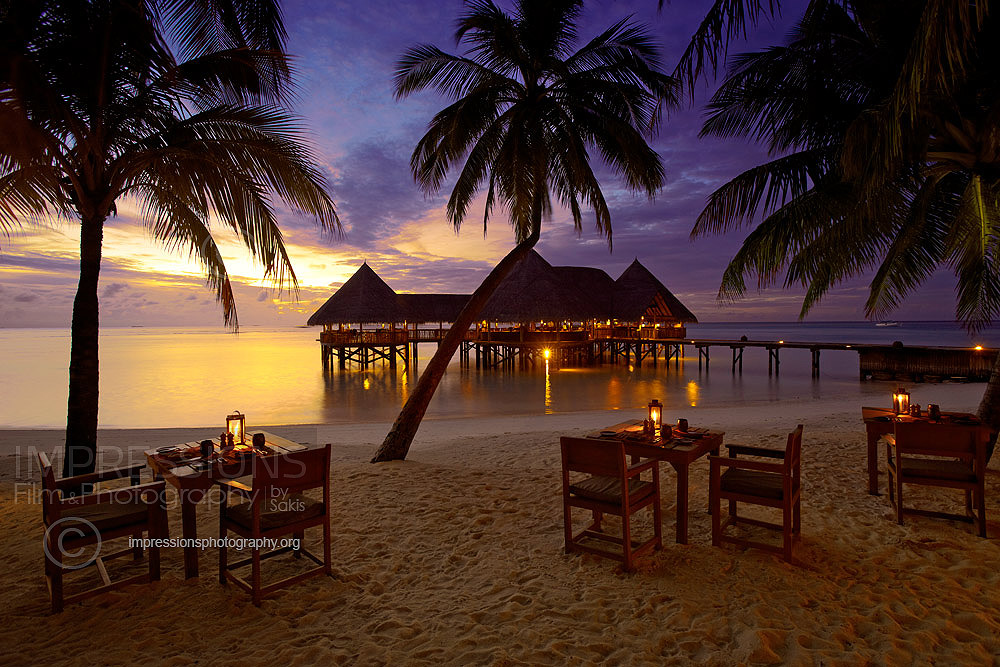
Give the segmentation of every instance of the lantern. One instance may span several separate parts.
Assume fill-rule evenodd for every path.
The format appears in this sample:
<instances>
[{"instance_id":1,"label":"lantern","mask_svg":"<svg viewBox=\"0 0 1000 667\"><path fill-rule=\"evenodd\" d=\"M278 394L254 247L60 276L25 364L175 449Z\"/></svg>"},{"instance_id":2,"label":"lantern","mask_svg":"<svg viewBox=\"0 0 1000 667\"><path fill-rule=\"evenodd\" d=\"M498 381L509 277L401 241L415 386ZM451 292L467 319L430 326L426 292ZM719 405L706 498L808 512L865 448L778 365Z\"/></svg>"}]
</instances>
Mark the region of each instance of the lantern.
<instances>
[{"instance_id":1,"label":"lantern","mask_svg":"<svg viewBox=\"0 0 1000 667\"><path fill-rule=\"evenodd\" d=\"M226 417L226 432L232 435L234 444L245 444L245 416L238 411L236 411Z\"/></svg>"},{"instance_id":2,"label":"lantern","mask_svg":"<svg viewBox=\"0 0 1000 667\"><path fill-rule=\"evenodd\" d=\"M910 395L903 387L899 387L892 395L893 407L894 414L909 414L909 403Z\"/></svg>"},{"instance_id":3,"label":"lantern","mask_svg":"<svg viewBox=\"0 0 1000 667\"><path fill-rule=\"evenodd\" d=\"M654 430L658 430L661 428L662 418L662 404L656 399L652 399L648 406L648 418L652 425Z\"/></svg>"}]
</instances>

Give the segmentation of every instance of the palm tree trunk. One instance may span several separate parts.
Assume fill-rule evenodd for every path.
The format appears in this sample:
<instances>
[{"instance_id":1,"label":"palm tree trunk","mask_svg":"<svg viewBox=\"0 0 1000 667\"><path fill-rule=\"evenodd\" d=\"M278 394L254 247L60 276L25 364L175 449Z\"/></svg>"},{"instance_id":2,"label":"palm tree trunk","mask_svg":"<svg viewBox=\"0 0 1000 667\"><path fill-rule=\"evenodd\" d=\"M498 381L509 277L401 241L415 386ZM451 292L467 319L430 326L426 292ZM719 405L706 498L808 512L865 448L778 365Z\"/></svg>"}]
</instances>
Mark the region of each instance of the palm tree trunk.
<instances>
[{"instance_id":1,"label":"palm tree trunk","mask_svg":"<svg viewBox=\"0 0 1000 667\"><path fill-rule=\"evenodd\" d=\"M987 450L987 461L989 461L995 449L997 436L1000 431L1000 353L998 353L992 372L977 412L980 419L991 428L992 432L990 441Z\"/></svg>"},{"instance_id":2,"label":"palm tree trunk","mask_svg":"<svg viewBox=\"0 0 1000 667\"><path fill-rule=\"evenodd\" d=\"M373 457L372 463L404 459L432 398L454 354L464 339L466 333L477 319L480 312L501 282L521 259L532 249L539 239L541 210L538 205L532 234L519 244L499 262L472 295L429 362L382 444Z\"/></svg>"},{"instance_id":3,"label":"palm tree trunk","mask_svg":"<svg viewBox=\"0 0 1000 667\"><path fill-rule=\"evenodd\" d=\"M98 286L102 249L104 216L95 215L82 217L81 233L80 278L74 303L71 330L71 351L69 371L69 388L64 467L64 477L93 472L96 467L99 383L98 348L99 323Z\"/></svg>"}]
</instances>

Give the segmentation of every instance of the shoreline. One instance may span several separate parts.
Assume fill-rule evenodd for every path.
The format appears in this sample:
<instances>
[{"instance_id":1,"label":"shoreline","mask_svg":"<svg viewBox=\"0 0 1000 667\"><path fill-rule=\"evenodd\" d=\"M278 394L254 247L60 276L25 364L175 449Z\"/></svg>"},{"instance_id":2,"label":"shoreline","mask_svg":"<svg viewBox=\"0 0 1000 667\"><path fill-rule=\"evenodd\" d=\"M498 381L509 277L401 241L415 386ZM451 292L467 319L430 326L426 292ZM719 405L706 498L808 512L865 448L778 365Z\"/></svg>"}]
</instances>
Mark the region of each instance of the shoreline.
<instances>
[{"instance_id":1,"label":"shoreline","mask_svg":"<svg viewBox=\"0 0 1000 667\"><path fill-rule=\"evenodd\" d=\"M842 419L848 429L861 428L860 411L862 405L881 405L876 398L888 399L880 395L860 404L856 397L817 400L809 397L762 401L747 405L719 406L665 406L664 419L671 423L682 416L692 422L715 423L753 429L769 427L783 428L785 422L804 423L831 418ZM630 419L644 418L644 409L638 408L549 413L491 416L426 416L422 422L413 443L413 450L429 447L442 438L466 435L486 436L550 431L591 430ZM367 422L271 424L261 425L248 422L247 431L266 430L291 439L314 443L353 444L379 444L392 426L392 421ZM98 446L127 449L139 446L143 449L218 436L222 423L214 426L198 427L174 427L98 428ZM985 386L982 382L950 385L915 385L910 388L912 403L939 402L945 410L975 412ZM64 428L30 428L0 427L0 455L10 454L13 447L31 445L48 447L61 446L64 441ZM142 445L133 443L136 438L142 438Z\"/></svg>"}]
</instances>

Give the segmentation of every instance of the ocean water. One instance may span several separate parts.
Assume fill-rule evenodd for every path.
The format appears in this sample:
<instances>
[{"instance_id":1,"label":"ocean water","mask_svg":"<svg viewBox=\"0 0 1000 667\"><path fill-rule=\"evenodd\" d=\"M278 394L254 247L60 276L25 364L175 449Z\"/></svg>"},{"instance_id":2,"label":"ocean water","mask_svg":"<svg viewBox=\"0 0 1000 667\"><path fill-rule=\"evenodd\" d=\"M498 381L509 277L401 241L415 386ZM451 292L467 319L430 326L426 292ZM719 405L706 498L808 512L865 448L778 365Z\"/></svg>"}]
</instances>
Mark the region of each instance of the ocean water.
<instances>
[{"instance_id":1,"label":"ocean water","mask_svg":"<svg viewBox=\"0 0 1000 667\"><path fill-rule=\"evenodd\" d=\"M434 344L421 344L418 369L392 371L387 367L322 373L317 328L244 327L237 336L218 328L106 328L101 335L100 426L110 428L221 426L225 415L236 409L247 414L248 424L355 423L392 421L421 369L434 352ZM889 384L859 380L857 353L823 351L820 378L811 378L809 350L783 350L780 376L768 376L766 350L747 349L742 376L731 374L729 348L714 348L710 366L699 369L697 350L688 344L679 363L633 366L623 364L561 369L540 367L526 371L477 371L452 363L428 411L427 419L504 415L519 416L606 409L639 410L654 396L670 408L849 398L883 403ZM0 345L5 352L0 369L0 428L64 428L68 379L69 331L58 329L0 329ZM903 322L900 327L885 328L866 323L710 323L688 327L688 339L737 339L824 342L889 343L900 340L909 345L1000 346L1000 330L994 329L972 338L955 324L945 322Z\"/></svg>"}]
</instances>

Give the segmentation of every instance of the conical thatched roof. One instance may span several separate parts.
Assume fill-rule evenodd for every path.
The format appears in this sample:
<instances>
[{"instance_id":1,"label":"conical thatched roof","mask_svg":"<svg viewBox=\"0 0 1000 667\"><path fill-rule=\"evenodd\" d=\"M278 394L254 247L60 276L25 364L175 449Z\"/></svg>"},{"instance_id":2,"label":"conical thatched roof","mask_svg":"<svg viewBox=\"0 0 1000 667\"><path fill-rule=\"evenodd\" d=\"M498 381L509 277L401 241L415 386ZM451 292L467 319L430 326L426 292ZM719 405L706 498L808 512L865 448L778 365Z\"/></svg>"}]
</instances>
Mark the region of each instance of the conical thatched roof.
<instances>
[{"instance_id":1,"label":"conical thatched roof","mask_svg":"<svg viewBox=\"0 0 1000 667\"><path fill-rule=\"evenodd\" d=\"M636 259L615 282L614 290L612 318L621 321L635 322L648 314L654 317L682 322L697 323L697 318L645 267Z\"/></svg>"},{"instance_id":2,"label":"conical thatched roof","mask_svg":"<svg viewBox=\"0 0 1000 667\"><path fill-rule=\"evenodd\" d=\"M557 271L536 252L532 250L515 266L494 293L482 310L480 319L495 322L533 322L551 320L578 320L586 318L584 314L593 307L580 292L564 282Z\"/></svg>"},{"instance_id":3,"label":"conical thatched roof","mask_svg":"<svg viewBox=\"0 0 1000 667\"><path fill-rule=\"evenodd\" d=\"M577 292L584 301L585 309L572 320L607 319L611 317L613 295L615 283L613 279L603 270L591 267L560 266L553 268L561 282Z\"/></svg>"},{"instance_id":4,"label":"conical thatched roof","mask_svg":"<svg viewBox=\"0 0 1000 667\"><path fill-rule=\"evenodd\" d=\"M399 298L408 313L407 321L416 323L437 322L452 323L470 298L469 294L400 294Z\"/></svg>"},{"instance_id":5,"label":"conical thatched roof","mask_svg":"<svg viewBox=\"0 0 1000 667\"><path fill-rule=\"evenodd\" d=\"M337 323L393 323L406 321L407 313L396 294L365 262L351 278L346 281L308 320L307 325L315 325Z\"/></svg>"}]
</instances>

